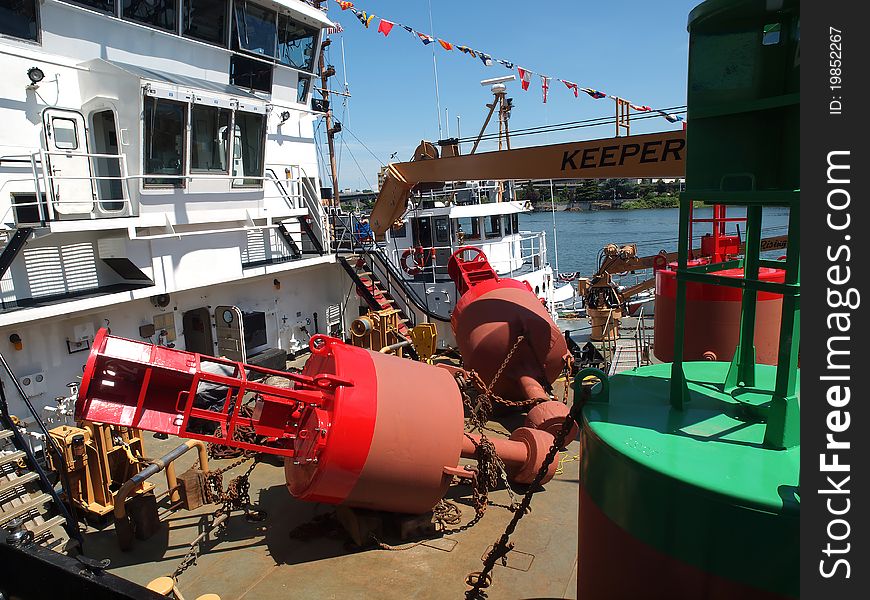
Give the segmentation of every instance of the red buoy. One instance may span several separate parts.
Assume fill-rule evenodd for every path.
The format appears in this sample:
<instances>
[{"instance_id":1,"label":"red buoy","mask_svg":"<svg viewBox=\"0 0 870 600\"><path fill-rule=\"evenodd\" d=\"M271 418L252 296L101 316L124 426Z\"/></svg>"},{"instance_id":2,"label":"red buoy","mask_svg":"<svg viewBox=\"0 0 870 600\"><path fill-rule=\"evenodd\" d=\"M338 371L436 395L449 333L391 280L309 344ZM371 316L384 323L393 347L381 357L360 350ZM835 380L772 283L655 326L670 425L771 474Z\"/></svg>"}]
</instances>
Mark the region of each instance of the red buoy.
<instances>
[{"instance_id":1,"label":"red buoy","mask_svg":"<svg viewBox=\"0 0 870 600\"><path fill-rule=\"evenodd\" d=\"M414 514L427 512L443 497L454 475L470 477L470 473L459 467L460 457L476 458L475 444L464 435L463 401L452 374L446 369L365 350L319 334L310 340L311 355L300 374L268 369L109 335L103 328L96 334L76 404L76 419L133 427L284 456L287 487L292 495L303 500ZM521 483L528 483L554 440L548 432L520 428L507 440L498 440L496 451L508 467L508 476ZM259 435L258 442L238 435L243 427ZM253 406L252 415L240 410L245 403Z\"/></svg>"},{"instance_id":2,"label":"red buoy","mask_svg":"<svg viewBox=\"0 0 870 600\"><path fill-rule=\"evenodd\" d=\"M730 361L733 357L739 337L742 293L740 288L713 285L687 281L686 290L684 360ZM654 325L654 354L662 362L672 362L673 358L676 304L676 263L672 263L669 269L656 270L655 320ZM758 363L775 365L778 359L780 320L782 305L782 295L768 292L757 292L755 342ZM784 283L784 270L762 267L757 278L763 281ZM743 270L738 268L719 271L715 274L725 277L743 278ZM704 264L706 259L689 261L689 266Z\"/></svg>"},{"instance_id":3,"label":"red buoy","mask_svg":"<svg viewBox=\"0 0 870 600\"><path fill-rule=\"evenodd\" d=\"M492 268L483 252L475 247L465 247L455 251L448 264L448 274L455 283L460 297L451 316L451 324L466 368L476 371L488 385L493 382L499 369L513 350L513 354L492 387L494 393L508 400L519 401L530 399L549 400L547 389L561 373L569 356L566 341L548 312L527 284L514 279L499 277Z\"/></svg>"}]
</instances>

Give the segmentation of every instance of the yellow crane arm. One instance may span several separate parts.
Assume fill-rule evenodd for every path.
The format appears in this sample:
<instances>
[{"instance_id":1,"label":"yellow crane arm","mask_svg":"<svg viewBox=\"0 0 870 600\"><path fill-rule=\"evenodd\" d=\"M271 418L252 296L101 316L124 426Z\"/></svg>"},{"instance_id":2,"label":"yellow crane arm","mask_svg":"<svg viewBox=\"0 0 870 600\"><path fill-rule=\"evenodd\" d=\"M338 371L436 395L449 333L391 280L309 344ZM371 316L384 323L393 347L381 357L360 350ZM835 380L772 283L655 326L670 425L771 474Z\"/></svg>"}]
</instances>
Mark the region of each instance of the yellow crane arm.
<instances>
[{"instance_id":1,"label":"yellow crane arm","mask_svg":"<svg viewBox=\"0 0 870 600\"><path fill-rule=\"evenodd\" d=\"M686 140L684 130L531 147L396 163L388 166L383 184L370 216L370 224L376 234L381 235L403 214L412 188L419 183L481 180L639 178L683 177L685 173Z\"/></svg>"}]
</instances>

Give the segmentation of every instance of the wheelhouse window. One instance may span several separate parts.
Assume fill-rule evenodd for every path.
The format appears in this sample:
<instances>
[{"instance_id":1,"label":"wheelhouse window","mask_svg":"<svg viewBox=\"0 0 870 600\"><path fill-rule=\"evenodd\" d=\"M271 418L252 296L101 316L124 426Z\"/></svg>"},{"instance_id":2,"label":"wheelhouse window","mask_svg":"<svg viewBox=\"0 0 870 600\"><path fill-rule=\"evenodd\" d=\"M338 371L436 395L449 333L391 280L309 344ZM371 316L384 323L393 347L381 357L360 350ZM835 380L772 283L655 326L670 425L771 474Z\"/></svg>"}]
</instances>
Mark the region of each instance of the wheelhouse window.
<instances>
[{"instance_id":1,"label":"wheelhouse window","mask_svg":"<svg viewBox=\"0 0 870 600\"><path fill-rule=\"evenodd\" d=\"M173 32L177 31L177 0L122 0L122 16L126 19L161 29Z\"/></svg>"},{"instance_id":2,"label":"wheelhouse window","mask_svg":"<svg viewBox=\"0 0 870 600\"><path fill-rule=\"evenodd\" d=\"M276 12L261 6L249 3L245 0L238 0L235 4L233 30L233 48L274 58L276 54L277 31L276 24Z\"/></svg>"},{"instance_id":3,"label":"wheelhouse window","mask_svg":"<svg viewBox=\"0 0 870 600\"><path fill-rule=\"evenodd\" d=\"M63 1L71 4L75 4L90 8L115 15L115 0L63 0Z\"/></svg>"},{"instance_id":4,"label":"wheelhouse window","mask_svg":"<svg viewBox=\"0 0 870 600\"><path fill-rule=\"evenodd\" d=\"M485 238L495 238L501 236L501 217L497 215L484 218L485 224Z\"/></svg>"},{"instance_id":5,"label":"wheelhouse window","mask_svg":"<svg viewBox=\"0 0 870 600\"><path fill-rule=\"evenodd\" d=\"M508 235L516 232L512 230L512 224L511 215L503 215L503 229L504 235Z\"/></svg>"},{"instance_id":6,"label":"wheelhouse window","mask_svg":"<svg viewBox=\"0 0 870 600\"><path fill-rule=\"evenodd\" d=\"M319 30L296 22L291 17L281 14L278 18L278 35L277 58L281 63L300 70L312 71L317 40Z\"/></svg>"},{"instance_id":7,"label":"wheelhouse window","mask_svg":"<svg viewBox=\"0 0 870 600\"><path fill-rule=\"evenodd\" d=\"M229 4L228 0L183 0L182 31L183 35L203 41L226 46L226 30L228 19L228 10Z\"/></svg>"},{"instance_id":8,"label":"wheelhouse window","mask_svg":"<svg viewBox=\"0 0 870 600\"><path fill-rule=\"evenodd\" d=\"M0 35L5 35L27 40L37 41L39 32L37 10L37 0L0 0Z\"/></svg>"},{"instance_id":9,"label":"wheelhouse window","mask_svg":"<svg viewBox=\"0 0 870 600\"><path fill-rule=\"evenodd\" d=\"M265 119L264 115L239 111L235 113L234 137L232 165L232 176L250 177L233 181L233 186L261 186L264 172Z\"/></svg>"},{"instance_id":10,"label":"wheelhouse window","mask_svg":"<svg viewBox=\"0 0 870 600\"><path fill-rule=\"evenodd\" d=\"M227 157L231 110L212 106L193 105L191 111L191 171L222 173L228 173L228 162Z\"/></svg>"},{"instance_id":11,"label":"wheelhouse window","mask_svg":"<svg viewBox=\"0 0 870 600\"><path fill-rule=\"evenodd\" d=\"M464 217L456 220L456 236L459 243L470 240L479 240L481 236L480 231L480 223L478 217Z\"/></svg>"},{"instance_id":12,"label":"wheelhouse window","mask_svg":"<svg viewBox=\"0 0 870 600\"><path fill-rule=\"evenodd\" d=\"M180 176L184 174L185 154L184 155L187 104L169 100L146 96L144 102L144 137L143 141L144 171L146 175L163 175ZM184 180L180 177L162 178L157 176L144 179L145 185L184 187Z\"/></svg>"},{"instance_id":13,"label":"wheelhouse window","mask_svg":"<svg viewBox=\"0 0 870 600\"><path fill-rule=\"evenodd\" d=\"M519 233L519 217L518 213L514 213L512 216L512 231L515 233Z\"/></svg>"},{"instance_id":14,"label":"wheelhouse window","mask_svg":"<svg viewBox=\"0 0 870 600\"><path fill-rule=\"evenodd\" d=\"M273 66L262 61L253 59L238 55L232 55L230 62L230 83L241 88L266 92L271 92Z\"/></svg>"}]
</instances>

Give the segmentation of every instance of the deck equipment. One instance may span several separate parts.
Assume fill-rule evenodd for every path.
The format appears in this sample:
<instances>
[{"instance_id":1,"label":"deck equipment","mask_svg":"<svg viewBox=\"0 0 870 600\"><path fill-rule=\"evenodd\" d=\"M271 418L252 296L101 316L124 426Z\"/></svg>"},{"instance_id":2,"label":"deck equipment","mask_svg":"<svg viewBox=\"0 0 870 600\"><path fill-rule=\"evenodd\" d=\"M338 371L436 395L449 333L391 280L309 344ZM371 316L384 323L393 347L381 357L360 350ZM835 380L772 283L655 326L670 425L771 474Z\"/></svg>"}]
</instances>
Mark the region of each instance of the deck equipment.
<instances>
[{"instance_id":1,"label":"deck equipment","mask_svg":"<svg viewBox=\"0 0 870 600\"><path fill-rule=\"evenodd\" d=\"M509 401L527 403L550 400L547 389L563 371L570 358L565 339L545 308L526 283L508 278L499 278L481 249L469 246L458 249L452 256L448 264L448 274L454 282L460 297L451 316L451 325L466 367L475 371L490 385L492 392ZM565 417L569 409L563 405Z\"/></svg>"},{"instance_id":2,"label":"deck equipment","mask_svg":"<svg viewBox=\"0 0 870 600\"><path fill-rule=\"evenodd\" d=\"M311 355L300 374L278 371L117 337L100 330L95 338L83 378L76 407L76 418L132 427L284 456L287 488L298 499L377 510L415 514L428 512L444 495L454 475L471 478L471 473L458 465L460 457L475 458L475 444L464 435L463 403L459 388L449 370L366 350L320 334L310 340ZM521 428L495 447L515 482L528 483L528 473L535 473L554 438L547 432ZM240 438L241 428L250 428L266 442ZM246 403L253 403L253 415L245 418L239 409Z\"/></svg>"}]
</instances>

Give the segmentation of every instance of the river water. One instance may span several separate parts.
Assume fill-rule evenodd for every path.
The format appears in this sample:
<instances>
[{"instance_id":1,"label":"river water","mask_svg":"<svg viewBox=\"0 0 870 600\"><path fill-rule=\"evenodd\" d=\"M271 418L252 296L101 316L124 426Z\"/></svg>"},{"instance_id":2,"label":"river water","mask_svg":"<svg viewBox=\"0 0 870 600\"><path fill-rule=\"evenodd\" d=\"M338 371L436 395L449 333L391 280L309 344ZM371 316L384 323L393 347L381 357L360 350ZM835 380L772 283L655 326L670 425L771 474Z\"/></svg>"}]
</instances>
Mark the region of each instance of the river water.
<instances>
[{"instance_id":1,"label":"river water","mask_svg":"<svg viewBox=\"0 0 870 600\"><path fill-rule=\"evenodd\" d=\"M605 244L612 243L620 244L637 243L639 256L654 255L663 249L669 252L677 249L679 209L675 208L662 209L608 210L581 212L569 212L559 211L558 206L555 215L555 229L556 237L554 245L554 217L550 211L520 214L520 228L524 231L546 231L548 261L556 272L578 272L585 277L593 274L597 268L598 253ZM763 237L787 234L788 208L765 208L763 215ZM702 223L695 226L695 247L700 247L698 238L712 229L709 223ZM739 224L741 239L744 239L745 223L729 223L726 230L730 234L735 233ZM729 207L727 217L745 217L745 210L739 207ZM694 211L696 218L711 218L712 208L699 208ZM765 253L764 258L775 258L785 252Z\"/></svg>"}]
</instances>

